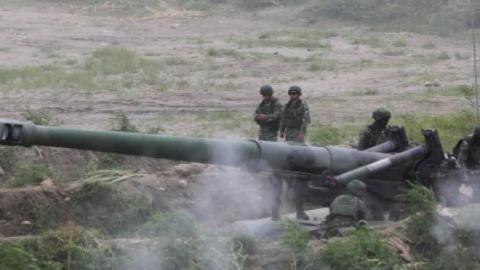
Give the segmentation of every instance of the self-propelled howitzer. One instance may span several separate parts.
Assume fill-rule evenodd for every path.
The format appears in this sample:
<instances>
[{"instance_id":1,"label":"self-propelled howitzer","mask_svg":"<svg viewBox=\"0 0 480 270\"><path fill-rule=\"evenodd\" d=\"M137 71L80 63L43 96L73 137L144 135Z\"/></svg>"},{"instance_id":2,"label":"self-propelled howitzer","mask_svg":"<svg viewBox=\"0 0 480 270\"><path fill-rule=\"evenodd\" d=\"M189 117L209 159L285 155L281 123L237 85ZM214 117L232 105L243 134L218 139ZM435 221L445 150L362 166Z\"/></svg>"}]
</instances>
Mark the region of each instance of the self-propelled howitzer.
<instances>
[{"instance_id":1,"label":"self-propelled howitzer","mask_svg":"<svg viewBox=\"0 0 480 270\"><path fill-rule=\"evenodd\" d=\"M354 178L360 178L367 181L371 179L381 179L393 184L406 179L412 170L418 170L422 164L437 164L443 157L443 152L435 131L424 132L426 143L397 154L383 153L372 151L361 151L351 148L331 146L312 146L249 140L210 139L187 137L182 137L126 132L92 130L35 125L30 122L20 122L12 120L0 120L0 144L28 146L37 145L79 149L150 157L213 164L252 168L259 170L272 170L303 175L300 179L326 181L334 186L337 182L343 185ZM379 194L389 194L380 190ZM331 196L324 197L329 201Z\"/></svg>"}]
</instances>

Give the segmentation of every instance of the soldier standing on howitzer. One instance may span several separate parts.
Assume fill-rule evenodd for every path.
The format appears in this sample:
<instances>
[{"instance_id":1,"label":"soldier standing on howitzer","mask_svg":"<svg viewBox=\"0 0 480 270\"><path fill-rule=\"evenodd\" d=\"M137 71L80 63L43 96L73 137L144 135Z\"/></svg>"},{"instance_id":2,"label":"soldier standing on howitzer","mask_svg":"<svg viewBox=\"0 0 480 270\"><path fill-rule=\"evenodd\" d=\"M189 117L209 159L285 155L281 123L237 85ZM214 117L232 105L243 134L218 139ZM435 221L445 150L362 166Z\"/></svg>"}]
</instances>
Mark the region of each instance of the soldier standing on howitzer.
<instances>
[{"instance_id":1,"label":"soldier standing on howitzer","mask_svg":"<svg viewBox=\"0 0 480 270\"><path fill-rule=\"evenodd\" d=\"M326 229L325 236L328 237L336 236L338 233L338 229L347 227L360 225L360 221L366 218L367 214L367 208L363 198L365 196L367 189L366 184L359 180L353 180L347 185L346 189L347 193L336 197L330 206L330 212L326 219Z\"/></svg>"},{"instance_id":2,"label":"soldier standing on howitzer","mask_svg":"<svg viewBox=\"0 0 480 270\"><path fill-rule=\"evenodd\" d=\"M383 108L380 108L375 110L372 114L372 118L374 119L374 123L367 126L367 128L360 133L358 147L356 147L360 150L364 150L371 147L384 142L388 139L388 129L387 125L392 114L387 110Z\"/></svg>"},{"instance_id":3,"label":"soldier standing on howitzer","mask_svg":"<svg viewBox=\"0 0 480 270\"><path fill-rule=\"evenodd\" d=\"M278 137L278 133L282 111L282 104L278 99L273 97L273 88L269 85L265 85L260 88L260 95L262 96L262 100L257 107L254 114L254 120L259 126L259 140L270 141L277 141ZM272 195L272 205L271 214L272 220L277 220L280 218L279 209L281 201L282 184L282 180L278 175L274 174L271 179Z\"/></svg>"},{"instance_id":4,"label":"soldier standing on howitzer","mask_svg":"<svg viewBox=\"0 0 480 270\"><path fill-rule=\"evenodd\" d=\"M281 120L280 129L280 137L283 138L285 137L285 141L304 144L307 131L307 127L311 122L309 110L307 103L301 99L302 89L297 86L291 86L288 91L290 99L284 107ZM308 220L309 218L306 214L303 206L305 198L307 195L307 181L293 180L295 192L295 199L296 215L297 219L304 219Z\"/></svg>"},{"instance_id":5,"label":"soldier standing on howitzer","mask_svg":"<svg viewBox=\"0 0 480 270\"><path fill-rule=\"evenodd\" d=\"M476 126L474 130L473 134L466 137L460 140L454 148L453 152L459 163L462 169L472 170L471 174L466 175L467 179L468 179L473 190L473 197L476 202L480 201L480 126Z\"/></svg>"}]
</instances>

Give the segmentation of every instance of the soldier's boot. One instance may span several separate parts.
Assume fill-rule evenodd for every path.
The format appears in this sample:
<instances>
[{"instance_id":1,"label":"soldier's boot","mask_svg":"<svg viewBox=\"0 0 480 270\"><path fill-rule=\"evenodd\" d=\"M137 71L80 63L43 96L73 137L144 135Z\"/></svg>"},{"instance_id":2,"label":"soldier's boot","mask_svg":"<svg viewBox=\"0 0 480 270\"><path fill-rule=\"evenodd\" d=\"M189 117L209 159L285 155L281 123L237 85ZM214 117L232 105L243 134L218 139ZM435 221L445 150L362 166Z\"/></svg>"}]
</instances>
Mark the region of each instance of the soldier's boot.
<instances>
[{"instance_id":1,"label":"soldier's boot","mask_svg":"<svg viewBox=\"0 0 480 270\"><path fill-rule=\"evenodd\" d=\"M295 184L295 202L296 214L296 218L302 220L309 220L309 218L304 209L304 201L307 194L307 183L303 182L297 180Z\"/></svg>"},{"instance_id":2,"label":"soldier's boot","mask_svg":"<svg viewBox=\"0 0 480 270\"><path fill-rule=\"evenodd\" d=\"M296 219L303 220L309 220L309 217L305 212L303 208L303 202L300 207L300 205L296 205Z\"/></svg>"}]
</instances>

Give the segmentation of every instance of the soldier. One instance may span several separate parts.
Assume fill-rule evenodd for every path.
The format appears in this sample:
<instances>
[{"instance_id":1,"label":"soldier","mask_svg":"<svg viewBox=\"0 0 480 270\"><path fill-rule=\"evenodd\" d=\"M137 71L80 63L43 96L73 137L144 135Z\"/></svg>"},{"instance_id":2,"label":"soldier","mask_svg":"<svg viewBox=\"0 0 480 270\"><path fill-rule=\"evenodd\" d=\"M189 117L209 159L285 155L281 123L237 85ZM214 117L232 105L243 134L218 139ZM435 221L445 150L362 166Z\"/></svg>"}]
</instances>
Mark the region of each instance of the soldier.
<instances>
[{"instance_id":1,"label":"soldier","mask_svg":"<svg viewBox=\"0 0 480 270\"><path fill-rule=\"evenodd\" d=\"M292 142L304 144L307 131L307 126L311 123L308 104L300 98L302 93L301 87L295 86L291 86L288 91L288 94L290 98L289 102L285 106L282 115L280 127L280 137L285 139L288 142ZM304 219L308 220L309 218L306 214L303 206L305 198L307 194L307 181L292 180L294 187L294 198L296 210L296 215L297 219Z\"/></svg>"},{"instance_id":2,"label":"soldier","mask_svg":"<svg viewBox=\"0 0 480 270\"><path fill-rule=\"evenodd\" d=\"M289 102L285 106L282 115L282 120L280 126L280 137L286 139L284 140L289 141L301 143L305 143L305 138L307 131L307 126L311 122L310 118L309 109L307 103L301 99L302 91L300 87L296 86L291 86L288 91L288 94L290 98Z\"/></svg>"},{"instance_id":3,"label":"soldier","mask_svg":"<svg viewBox=\"0 0 480 270\"><path fill-rule=\"evenodd\" d=\"M473 199L476 203L480 201L480 180L478 179L480 174L480 126L476 126L474 130L473 134L466 137L460 140L454 148L453 152L459 163L461 168L469 170L469 173L465 174L466 179L470 182L473 192Z\"/></svg>"},{"instance_id":4,"label":"soldier","mask_svg":"<svg viewBox=\"0 0 480 270\"><path fill-rule=\"evenodd\" d=\"M466 137L460 140L455 147L453 152L461 166L463 168L474 170L480 170L480 126L477 126L474 130L473 134Z\"/></svg>"},{"instance_id":5,"label":"soldier","mask_svg":"<svg viewBox=\"0 0 480 270\"><path fill-rule=\"evenodd\" d=\"M254 120L259 126L259 140L272 141L277 141L278 133L282 111L282 104L278 99L273 97L273 88L269 85L265 85L260 88L260 95L262 96L262 100L257 107L254 114ZM271 179L272 193L272 203L271 216L272 220L277 220L280 218L279 209L281 202L282 180L278 175L274 174Z\"/></svg>"},{"instance_id":6,"label":"soldier","mask_svg":"<svg viewBox=\"0 0 480 270\"><path fill-rule=\"evenodd\" d=\"M278 99L273 97L273 88L269 85L265 85L260 88L260 93L262 97L262 100L257 107L255 111L254 120L259 126L259 140L272 141L277 141L279 127L280 123L280 119L282 112L282 104Z\"/></svg>"},{"instance_id":7,"label":"soldier","mask_svg":"<svg viewBox=\"0 0 480 270\"><path fill-rule=\"evenodd\" d=\"M388 139L388 130L387 125L389 120L392 114L387 110L383 108L380 108L375 110L372 114L372 118L374 119L374 123L372 125L368 125L366 129L362 131L359 137L358 149L363 150L384 142Z\"/></svg>"},{"instance_id":8,"label":"soldier","mask_svg":"<svg viewBox=\"0 0 480 270\"><path fill-rule=\"evenodd\" d=\"M366 193L366 186L361 180L353 180L346 186L347 193L336 197L330 206L330 212L326 219L326 223L327 227L326 236L336 235L339 228L359 225L358 222L366 218L367 212L367 208L365 202L363 201L363 197Z\"/></svg>"}]
</instances>

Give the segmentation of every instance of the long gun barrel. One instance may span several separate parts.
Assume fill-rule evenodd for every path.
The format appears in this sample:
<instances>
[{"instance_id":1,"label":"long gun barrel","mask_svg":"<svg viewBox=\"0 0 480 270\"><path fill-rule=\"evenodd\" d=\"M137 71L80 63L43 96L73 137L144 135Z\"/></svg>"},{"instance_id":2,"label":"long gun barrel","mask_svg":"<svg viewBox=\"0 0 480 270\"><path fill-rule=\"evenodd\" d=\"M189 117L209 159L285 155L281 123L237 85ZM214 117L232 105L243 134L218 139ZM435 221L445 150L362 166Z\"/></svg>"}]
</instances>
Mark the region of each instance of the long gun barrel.
<instances>
[{"instance_id":1,"label":"long gun barrel","mask_svg":"<svg viewBox=\"0 0 480 270\"><path fill-rule=\"evenodd\" d=\"M0 120L0 144L30 146L35 145L61 147L160 158L176 160L234 166L256 166L262 169L266 168L305 172L320 172L327 170L333 173L341 173L393 156L390 154L360 151L348 148L328 146L328 147L309 146L259 141L193 138L125 132L105 131L55 127L35 125L30 122L21 122L10 120Z\"/></svg>"}]
</instances>

